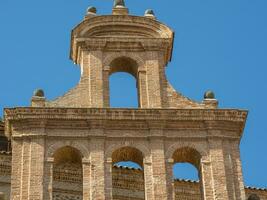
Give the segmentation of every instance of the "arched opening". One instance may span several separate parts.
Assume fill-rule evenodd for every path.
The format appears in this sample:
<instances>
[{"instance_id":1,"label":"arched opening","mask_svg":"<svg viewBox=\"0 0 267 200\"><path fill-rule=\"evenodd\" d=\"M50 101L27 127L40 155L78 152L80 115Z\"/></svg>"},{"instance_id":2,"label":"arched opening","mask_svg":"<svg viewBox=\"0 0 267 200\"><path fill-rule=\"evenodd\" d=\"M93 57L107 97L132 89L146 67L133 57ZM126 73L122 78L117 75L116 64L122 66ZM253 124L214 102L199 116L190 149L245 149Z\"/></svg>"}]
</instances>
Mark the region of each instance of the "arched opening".
<instances>
[{"instance_id":1,"label":"arched opening","mask_svg":"<svg viewBox=\"0 0 267 200\"><path fill-rule=\"evenodd\" d=\"M203 199L201 183L200 184L201 178L201 170L200 165L201 155L195 149L188 147L184 147L179 149L178 149L174 152L173 157L174 164L173 165L173 189L175 197L175 199L186 199L189 195L193 199Z\"/></svg>"},{"instance_id":2,"label":"arched opening","mask_svg":"<svg viewBox=\"0 0 267 200\"><path fill-rule=\"evenodd\" d=\"M260 200L260 197L256 194L250 194L248 198L248 200Z\"/></svg>"},{"instance_id":3,"label":"arched opening","mask_svg":"<svg viewBox=\"0 0 267 200\"><path fill-rule=\"evenodd\" d=\"M6 200L5 195L3 192L0 192L0 200Z\"/></svg>"},{"instance_id":4,"label":"arched opening","mask_svg":"<svg viewBox=\"0 0 267 200\"><path fill-rule=\"evenodd\" d=\"M127 57L120 57L115 59L110 63L109 80L109 103L111 107L132 107L134 108L139 107L139 100L138 77L138 67L137 63L133 60Z\"/></svg>"},{"instance_id":5,"label":"arched opening","mask_svg":"<svg viewBox=\"0 0 267 200\"><path fill-rule=\"evenodd\" d=\"M113 188L112 192L113 200L126 200L145 199L144 180L143 160L143 156L142 152L135 148L131 147L123 147L113 152L112 157L112 161L113 165L112 170L112 182Z\"/></svg>"},{"instance_id":6,"label":"arched opening","mask_svg":"<svg viewBox=\"0 0 267 200\"><path fill-rule=\"evenodd\" d=\"M53 175L53 200L72 199L79 200L83 200L83 185L82 162L82 157L80 152L76 149L70 146L66 146L57 150L54 154Z\"/></svg>"}]
</instances>

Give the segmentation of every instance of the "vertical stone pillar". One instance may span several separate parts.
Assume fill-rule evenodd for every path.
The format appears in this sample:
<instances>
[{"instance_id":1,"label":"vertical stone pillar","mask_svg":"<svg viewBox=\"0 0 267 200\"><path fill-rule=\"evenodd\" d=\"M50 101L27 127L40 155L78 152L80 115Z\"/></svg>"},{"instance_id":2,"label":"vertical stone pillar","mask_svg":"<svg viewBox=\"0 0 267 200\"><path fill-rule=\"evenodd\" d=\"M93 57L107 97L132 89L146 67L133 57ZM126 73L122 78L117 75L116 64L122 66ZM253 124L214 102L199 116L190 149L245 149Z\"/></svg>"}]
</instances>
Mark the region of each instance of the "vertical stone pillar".
<instances>
[{"instance_id":1,"label":"vertical stone pillar","mask_svg":"<svg viewBox=\"0 0 267 200\"><path fill-rule=\"evenodd\" d=\"M233 176L235 186L235 190L236 200L245 200L246 196L245 195L245 189L243 179L242 169L240 155L239 145L239 141L233 141L232 146L231 161L233 169Z\"/></svg>"},{"instance_id":2,"label":"vertical stone pillar","mask_svg":"<svg viewBox=\"0 0 267 200\"><path fill-rule=\"evenodd\" d=\"M15 138L13 138L12 145L12 165L11 184L11 199L14 200L18 200L20 199L21 181L21 173L22 167L21 169L22 157L22 145L23 141L19 139Z\"/></svg>"},{"instance_id":3,"label":"vertical stone pillar","mask_svg":"<svg viewBox=\"0 0 267 200\"><path fill-rule=\"evenodd\" d=\"M107 158L105 165L105 188L106 198L107 200L111 200L112 198L112 190L113 186L112 181L112 175L113 165L112 158Z\"/></svg>"},{"instance_id":4,"label":"vertical stone pillar","mask_svg":"<svg viewBox=\"0 0 267 200\"><path fill-rule=\"evenodd\" d=\"M144 171L144 182L145 196L145 200L154 200L153 185L152 168L152 164L151 159L150 157L146 157L145 159L144 157L144 167L143 165Z\"/></svg>"},{"instance_id":5,"label":"vertical stone pillar","mask_svg":"<svg viewBox=\"0 0 267 200\"><path fill-rule=\"evenodd\" d=\"M224 154L223 143L222 139L216 139L214 138L209 140L209 145L210 149L209 151L211 163L212 177L213 195L213 199L220 200L230 200L227 188L226 172Z\"/></svg>"},{"instance_id":6,"label":"vertical stone pillar","mask_svg":"<svg viewBox=\"0 0 267 200\"><path fill-rule=\"evenodd\" d=\"M150 140L151 155L152 161L152 169L153 189L153 199L156 200L168 200L167 189L167 185L166 168L164 146L164 142L162 138L154 137Z\"/></svg>"},{"instance_id":7,"label":"vertical stone pillar","mask_svg":"<svg viewBox=\"0 0 267 200\"><path fill-rule=\"evenodd\" d=\"M46 200L52 200L53 198L53 170L54 158L50 157L51 158L47 158L44 165L44 172L45 176L43 177L44 179L44 186L43 199Z\"/></svg>"},{"instance_id":8,"label":"vertical stone pillar","mask_svg":"<svg viewBox=\"0 0 267 200\"><path fill-rule=\"evenodd\" d=\"M90 64L89 59L89 51L83 50L81 54L81 78L78 86L80 87L79 96L79 102L80 106L88 107L86 106L90 105L90 77L89 68Z\"/></svg>"},{"instance_id":9,"label":"vertical stone pillar","mask_svg":"<svg viewBox=\"0 0 267 200\"><path fill-rule=\"evenodd\" d=\"M92 51L88 54L89 70L89 79L90 95L89 93L90 99L90 103L91 107L96 107L96 108L105 106L104 105L104 94L103 71L102 56L102 52L100 51Z\"/></svg>"},{"instance_id":10,"label":"vertical stone pillar","mask_svg":"<svg viewBox=\"0 0 267 200\"><path fill-rule=\"evenodd\" d=\"M143 69L143 71L139 71L138 74L138 92L140 108L147 108L148 106L148 97L147 90L146 77L146 73Z\"/></svg>"},{"instance_id":11,"label":"vertical stone pillar","mask_svg":"<svg viewBox=\"0 0 267 200\"><path fill-rule=\"evenodd\" d=\"M166 199L170 200L174 200L175 198L175 190L174 185L173 170L174 160L171 158L170 158L166 160L166 168L167 184L167 192L168 198Z\"/></svg>"},{"instance_id":12,"label":"vertical stone pillar","mask_svg":"<svg viewBox=\"0 0 267 200\"><path fill-rule=\"evenodd\" d=\"M30 158L30 162L29 166L30 170L29 179L29 199L39 200L43 199L43 185L44 169L45 145L45 141L44 137L40 136L36 137L38 138L33 138L31 139Z\"/></svg>"},{"instance_id":13,"label":"vertical stone pillar","mask_svg":"<svg viewBox=\"0 0 267 200\"><path fill-rule=\"evenodd\" d=\"M146 53L147 58L146 63L146 80L148 95L148 107L151 108L161 108L162 106L161 92L160 79L160 64L158 58L159 55L157 51L150 51Z\"/></svg>"},{"instance_id":14,"label":"vertical stone pillar","mask_svg":"<svg viewBox=\"0 0 267 200\"><path fill-rule=\"evenodd\" d=\"M103 75L103 93L104 103L104 107L110 107L110 95L109 80L110 67L108 66L104 66Z\"/></svg>"},{"instance_id":15,"label":"vertical stone pillar","mask_svg":"<svg viewBox=\"0 0 267 200\"><path fill-rule=\"evenodd\" d=\"M166 160L166 168L167 184L167 188L168 200L174 200L175 198L175 191L173 177L173 170L174 160L171 158L170 158Z\"/></svg>"},{"instance_id":16,"label":"vertical stone pillar","mask_svg":"<svg viewBox=\"0 0 267 200\"><path fill-rule=\"evenodd\" d=\"M214 196L215 194L213 188L213 181L211 164L209 156L205 156L201 158L199 173L200 175L199 180L200 178L200 183L202 199L205 200L214 200Z\"/></svg>"},{"instance_id":17,"label":"vertical stone pillar","mask_svg":"<svg viewBox=\"0 0 267 200\"><path fill-rule=\"evenodd\" d=\"M91 187L91 195L90 195L92 200L108 200L105 196L105 169L104 152L105 142L103 138L92 138L90 142L91 152L91 181L90 179Z\"/></svg>"},{"instance_id":18,"label":"vertical stone pillar","mask_svg":"<svg viewBox=\"0 0 267 200\"><path fill-rule=\"evenodd\" d=\"M22 148L22 159L20 165L21 163L21 176L20 181L21 179L21 183L20 188L21 186L20 198L21 200L28 199L29 194L29 190L30 172L30 162L31 142L29 138L25 138L23 139Z\"/></svg>"},{"instance_id":19,"label":"vertical stone pillar","mask_svg":"<svg viewBox=\"0 0 267 200\"><path fill-rule=\"evenodd\" d=\"M90 170L90 162L87 158L83 158L82 162L83 176L83 200L90 200L90 173L91 175Z\"/></svg>"}]
</instances>

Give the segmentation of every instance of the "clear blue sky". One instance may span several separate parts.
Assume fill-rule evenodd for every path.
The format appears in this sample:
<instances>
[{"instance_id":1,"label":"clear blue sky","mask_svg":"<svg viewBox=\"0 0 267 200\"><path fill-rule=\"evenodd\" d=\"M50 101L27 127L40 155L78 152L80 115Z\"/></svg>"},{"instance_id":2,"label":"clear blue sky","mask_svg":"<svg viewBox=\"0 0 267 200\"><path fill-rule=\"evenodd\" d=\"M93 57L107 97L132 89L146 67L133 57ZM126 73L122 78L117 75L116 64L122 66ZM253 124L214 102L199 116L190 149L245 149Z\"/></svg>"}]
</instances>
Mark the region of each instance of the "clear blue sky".
<instances>
[{"instance_id":1,"label":"clear blue sky","mask_svg":"<svg viewBox=\"0 0 267 200\"><path fill-rule=\"evenodd\" d=\"M241 150L244 178L246 185L263 187L267 187L267 120L266 116L267 108L267 15L267 0L173 0L163 1L147 0L143 1L131 0L125 0L131 14L138 15L143 15L145 9L150 8L154 9L158 20L170 26L176 33L172 62L168 65L167 70L168 79L178 91L191 98L201 101L204 93L208 88L214 90L222 108L238 108L250 110L244 135L241 144ZM48 99L52 99L62 94L77 83L79 79L79 68L68 59L69 51L70 31L76 24L82 20L87 7L92 4L97 7L99 14L110 14L113 0L45 0L41 1L33 0L0 0L0 69L1 77L0 108L16 106L28 106L34 88L43 88ZM114 97L118 87L122 88L121 80L125 81L124 87L128 87L128 83L133 85L130 79L124 80L124 76L115 75L111 77ZM129 97L122 100L132 106L136 100L131 90L124 90L122 98ZM113 105L125 105L119 101L112 99Z\"/></svg>"}]
</instances>

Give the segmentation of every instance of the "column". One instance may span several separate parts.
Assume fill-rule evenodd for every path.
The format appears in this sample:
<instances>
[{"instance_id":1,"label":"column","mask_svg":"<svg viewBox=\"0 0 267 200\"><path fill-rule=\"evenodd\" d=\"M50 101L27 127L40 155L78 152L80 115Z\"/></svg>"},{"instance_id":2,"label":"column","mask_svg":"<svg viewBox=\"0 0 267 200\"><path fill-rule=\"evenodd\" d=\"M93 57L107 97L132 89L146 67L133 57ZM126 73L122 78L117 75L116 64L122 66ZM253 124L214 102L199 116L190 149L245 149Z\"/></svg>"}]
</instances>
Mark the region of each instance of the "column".
<instances>
[{"instance_id":1,"label":"column","mask_svg":"<svg viewBox=\"0 0 267 200\"><path fill-rule=\"evenodd\" d=\"M151 137L150 144L151 151L152 165L152 171L153 191L153 200L167 200L167 184L166 169L165 156L164 147L164 143L163 139L156 137L152 138Z\"/></svg>"},{"instance_id":2,"label":"column","mask_svg":"<svg viewBox=\"0 0 267 200\"><path fill-rule=\"evenodd\" d=\"M45 141L44 137L40 136L31 139L30 158L30 162L29 166L30 170L29 179L29 199L39 200L43 199L43 179L44 175L47 176L44 173L44 158L45 154L44 149Z\"/></svg>"},{"instance_id":3,"label":"column","mask_svg":"<svg viewBox=\"0 0 267 200\"><path fill-rule=\"evenodd\" d=\"M148 106L148 97L146 81L146 72L144 71L138 71L138 90L139 100L140 108L147 108Z\"/></svg>"},{"instance_id":4,"label":"column","mask_svg":"<svg viewBox=\"0 0 267 200\"><path fill-rule=\"evenodd\" d=\"M112 158L107 158L105 165L105 188L106 198L107 200L111 200L113 196L112 195L112 191L113 187L112 182L112 175L113 165Z\"/></svg>"},{"instance_id":5,"label":"column","mask_svg":"<svg viewBox=\"0 0 267 200\"><path fill-rule=\"evenodd\" d=\"M90 196L91 200L108 200L108 198L105 198L105 169L104 152L105 142L103 138L92 138L90 142L91 152L91 178L90 182L91 184L91 188L90 190L91 194Z\"/></svg>"},{"instance_id":6,"label":"column","mask_svg":"<svg viewBox=\"0 0 267 200\"><path fill-rule=\"evenodd\" d=\"M200 169L200 175L199 180L200 178L200 183L202 198L204 200L214 200L214 196L215 194L213 188L213 181L211 164L209 156L205 156L201 158Z\"/></svg>"},{"instance_id":7,"label":"column","mask_svg":"<svg viewBox=\"0 0 267 200\"><path fill-rule=\"evenodd\" d=\"M174 160L171 158L170 158L166 160L166 170L167 174L166 172L167 180L167 190L168 200L174 200L175 198L175 190L174 183L173 170Z\"/></svg>"},{"instance_id":8,"label":"column","mask_svg":"<svg viewBox=\"0 0 267 200\"><path fill-rule=\"evenodd\" d=\"M52 195L53 191L53 170L54 158L50 157L51 158L47 158L44 165L44 175L45 173L44 180L44 186L43 199L46 200L51 200L53 199Z\"/></svg>"},{"instance_id":9,"label":"column","mask_svg":"<svg viewBox=\"0 0 267 200\"><path fill-rule=\"evenodd\" d=\"M21 168L22 158L22 140L15 138L13 138L12 145L12 165L11 184L11 199L14 200L19 200L20 198L20 189L21 183L20 185L21 178L21 174L22 166Z\"/></svg>"},{"instance_id":10,"label":"column","mask_svg":"<svg viewBox=\"0 0 267 200\"><path fill-rule=\"evenodd\" d=\"M239 141L235 141L232 143L232 147L231 150L232 150L231 154L231 158L233 169L233 177L235 186L235 190L236 200L245 200L246 196L245 195L245 189L243 179L242 169L240 155L239 145Z\"/></svg>"},{"instance_id":11,"label":"column","mask_svg":"<svg viewBox=\"0 0 267 200\"><path fill-rule=\"evenodd\" d=\"M104 90L103 75L102 56L102 52L100 51L93 51L88 54L89 63L89 79L90 95L89 93L90 99L90 103L91 107L97 107L95 108L102 107L103 107L104 103Z\"/></svg>"},{"instance_id":12,"label":"column","mask_svg":"<svg viewBox=\"0 0 267 200\"><path fill-rule=\"evenodd\" d=\"M151 158L149 157L145 158L144 159L143 167L144 169L144 178L145 194L145 200L154 200L153 185L152 169L152 165Z\"/></svg>"},{"instance_id":13,"label":"column","mask_svg":"<svg viewBox=\"0 0 267 200\"><path fill-rule=\"evenodd\" d=\"M211 166L212 176L212 180L211 181L213 189L213 199L220 200L229 200L229 196L227 188L226 172L225 165L224 154L223 143L222 139L216 139L214 138L209 140L209 145L210 149L209 153L210 153Z\"/></svg>"},{"instance_id":14,"label":"column","mask_svg":"<svg viewBox=\"0 0 267 200\"><path fill-rule=\"evenodd\" d=\"M83 158L82 161L83 177L83 200L90 200L90 174L91 176L90 169L90 163L89 159L85 158Z\"/></svg>"},{"instance_id":15,"label":"column","mask_svg":"<svg viewBox=\"0 0 267 200\"><path fill-rule=\"evenodd\" d=\"M148 107L151 108L161 108L162 106L161 95L160 77L159 60L159 55L157 51L149 51L151 52L147 52L146 69L146 79L148 98Z\"/></svg>"}]
</instances>

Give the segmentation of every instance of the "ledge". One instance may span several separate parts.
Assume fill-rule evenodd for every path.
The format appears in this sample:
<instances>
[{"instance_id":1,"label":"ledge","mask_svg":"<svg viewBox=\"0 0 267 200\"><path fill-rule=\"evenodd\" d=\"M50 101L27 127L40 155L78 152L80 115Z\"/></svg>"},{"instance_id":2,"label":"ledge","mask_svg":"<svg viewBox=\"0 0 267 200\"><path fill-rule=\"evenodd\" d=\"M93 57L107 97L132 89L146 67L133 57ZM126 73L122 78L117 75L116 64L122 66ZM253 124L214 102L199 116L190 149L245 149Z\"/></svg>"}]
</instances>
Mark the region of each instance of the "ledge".
<instances>
[{"instance_id":1,"label":"ledge","mask_svg":"<svg viewBox=\"0 0 267 200\"><path fill-rule=\"evenodd\" d=\"M5 119L7 122L11 120L36 119L82 119L111 120L175 120L180 120L184 121L193 120L220 121L245 122L248 112L244 110L230 109L134 109L112 108L41 108L25 107L23 108L19 107L17 108L12 108L4 109Z\"/></svg>"}]
</instances>

